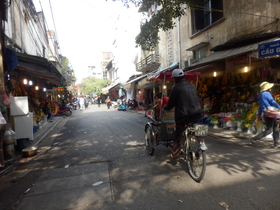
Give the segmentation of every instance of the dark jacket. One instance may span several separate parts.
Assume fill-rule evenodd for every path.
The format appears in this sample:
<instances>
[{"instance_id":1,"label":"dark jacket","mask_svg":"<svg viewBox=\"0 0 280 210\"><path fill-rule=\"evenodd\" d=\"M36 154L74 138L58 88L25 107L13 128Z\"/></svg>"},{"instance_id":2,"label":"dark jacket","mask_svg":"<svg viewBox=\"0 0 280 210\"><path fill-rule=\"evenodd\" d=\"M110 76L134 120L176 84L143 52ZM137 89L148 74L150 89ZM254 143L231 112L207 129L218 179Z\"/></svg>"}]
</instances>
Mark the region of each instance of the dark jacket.
<instances>
[{"instance_id":1,"label":"dark jacket","mask_svg":"<svg viewBox=\"0 0 280 210\"><path fill-rule=\"evenodd\" d=\"M196 88L192 83L188 82L183 79L181 79L172 87L168 102L166 106L163 108L166 110L171 110L174 106L175 108L175 122L178 123L182 123L190 121L192 119L198 119L201 117L202 111L197 92Z\"/></svg>"}]
</instances>

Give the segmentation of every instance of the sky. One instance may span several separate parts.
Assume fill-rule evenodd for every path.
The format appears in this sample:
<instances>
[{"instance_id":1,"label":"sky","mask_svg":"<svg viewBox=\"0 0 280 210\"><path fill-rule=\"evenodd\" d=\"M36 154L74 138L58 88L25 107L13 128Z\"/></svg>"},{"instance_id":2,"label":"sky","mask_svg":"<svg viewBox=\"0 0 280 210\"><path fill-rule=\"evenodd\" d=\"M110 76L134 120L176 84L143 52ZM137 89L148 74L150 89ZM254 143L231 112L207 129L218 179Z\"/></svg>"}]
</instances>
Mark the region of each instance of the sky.
<instances>
[{"instance_id":1,"label":"sky","mask_svg":"<svg viewBox=\"0 0 280 210\"><path fill-rule=\"evenodd\" d=\"M37 12L43 11L46 18L48 30L52 30L56 31L60 48L60 52L63 56L68 58L78 80L79 82L86 74L89 66L95 66L100 64L101 60L102 52L112 52L118 53L113 45L114 40L118 37L118 49L123 49L122 56L126 58L128 62L132 62L138 50L135 47L135 38L140 30L140 15L137 8L133 5L128 9L120 2L114 2L111 0L55 0L33 0Z\"/></svg>"}]
</instances>

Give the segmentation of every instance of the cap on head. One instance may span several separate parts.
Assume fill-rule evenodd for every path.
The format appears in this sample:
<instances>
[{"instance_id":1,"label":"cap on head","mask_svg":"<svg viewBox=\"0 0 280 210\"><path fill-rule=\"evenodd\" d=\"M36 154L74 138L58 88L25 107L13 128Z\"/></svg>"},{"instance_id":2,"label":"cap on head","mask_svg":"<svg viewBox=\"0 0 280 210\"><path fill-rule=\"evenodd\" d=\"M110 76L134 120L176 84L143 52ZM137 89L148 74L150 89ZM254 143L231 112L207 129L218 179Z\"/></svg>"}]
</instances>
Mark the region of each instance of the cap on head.
<instances>
[{"instance_id":1,"label":"cap on head","mask_svg":"<svg viewBox=\"0 0 280 210\"><path fill-rule=\"evenodd\" d=\"M273 83L264 82L260 84L260 92L262 92L268 90L274 86L274 83Z\"/></svg>"},{"instance_id":2,"label":"cap on head","mask_svg":"<svg viewBox=\"0 0 280 210\"><path fill-rule=\"evenodd\" d=\"M176 78L177 77L183 77L184 75L184 73L182 69L176 69L172 71L172 77Z\"/></svg>"}]
</instances>

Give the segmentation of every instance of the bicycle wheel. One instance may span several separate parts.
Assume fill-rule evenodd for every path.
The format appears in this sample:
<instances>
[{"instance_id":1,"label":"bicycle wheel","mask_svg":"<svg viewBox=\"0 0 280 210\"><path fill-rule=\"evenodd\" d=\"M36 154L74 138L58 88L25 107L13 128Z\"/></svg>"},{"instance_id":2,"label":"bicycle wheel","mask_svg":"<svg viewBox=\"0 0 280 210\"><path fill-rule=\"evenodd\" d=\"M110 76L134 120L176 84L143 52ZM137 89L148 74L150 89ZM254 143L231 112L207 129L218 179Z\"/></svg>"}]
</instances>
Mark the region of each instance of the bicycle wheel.
<instances>
[{"instance_id":1,"label":"bicycle wheel","mask_svg":"<svg viewBox=\"0 0 280 210\"><path fill-rule=\"evenodd\" d=\"M150 155L153 155L154 153L154 149L155 151L153 144L154 146L154 140L152 134L152 128L149 126L148 126L145 131L145 143L146 149Z\"/></svg>"},{"instance_id":2,"label":"bicycle wheel","mask_svg":"<svg viewBox=\"0 0 280 210\"><path fill-rule=\"evenodd\" d=\"M198 137L194 135L188 135L185 141L184 149L186 162L188 169L189 173L193 180L197 181L195 182L200 182L203 178L205 174L206 168L206 155L205 151L201 150L200 147L200 142Z\"/></svg>"}]
</instances>

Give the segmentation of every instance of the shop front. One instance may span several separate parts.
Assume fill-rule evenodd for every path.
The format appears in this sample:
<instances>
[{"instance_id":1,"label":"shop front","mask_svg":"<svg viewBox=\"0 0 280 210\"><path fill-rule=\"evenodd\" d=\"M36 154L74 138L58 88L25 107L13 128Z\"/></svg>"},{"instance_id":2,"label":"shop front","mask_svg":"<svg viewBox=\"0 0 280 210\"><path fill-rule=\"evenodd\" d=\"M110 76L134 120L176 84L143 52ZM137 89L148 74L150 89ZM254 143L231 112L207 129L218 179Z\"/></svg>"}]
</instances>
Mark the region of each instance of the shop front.
<instances>
[{"instance_id":1,"label":"shop front","mask_svg":"<svg viewBox=\"0 0 280 210\"><path fill-rule=\"evenodd\" d=\"M141 75L127 82L123 86L123 88L126 93L126 101L131 100L137 100L138 103L142 101L144 97L143 89L138 85L139 81L143 80L147 77L146 73L145 75Z\"/></svg>"},{"instance_id":2,"label":"shop front","mask_svg":"<svg viewBox=\"0 0 280 210\"><path fill-rule=\"evenodd\" d=\"M31 56L19 53L16 53L17 59L17 63L14 70L7 73L5 82L6 88L10 94L10 98L14 101L14 106L18 102L24 101L28 111L23 113L25 114L24 120L28 120L28 123L20 123L21 130L27 130L21 127L27 126L28 126L29 133L34 133L44 125L47 121L47 115L43 111L44 106L48 103L58 102L62 99L68 96L68 92L65 86L66 83L64 78L54 65L54 64L46 59L35 56ZM16 131L17 138L21 137L25 137L20 135L19 129L15 128L17 124L17 119L20 119L20 115L13 111L12 109L17 110L12 106L8 108L8 120L11 124L11 127ZM31 135L30 139L32 139Z\"/></svg>"},{"instance_id":3,"label":"shop front","mask_svg":"<svg viewBox=\"0 0 280 210\"><path fill-rule=\"evenodd\" d=\"M191 71L201 71L201 79L199 80L198 91L204 110L204 117L202 120L203 123L208 123L216 127L228 128L241 130L250 128L254 126L255 130L263 125L262 122L256 121L256 112L258 108L258 97L260 90L259 86L262 82L266 81L275 83L274 93L275 95L279 94L280 89L278 85L280 77L279 73L280 67L279 62L278 58L272 58L278 60L277 62L271 62L271 58L265 57L258 58L258 44L254 44L230 51L230 50L218 52L214 55L208 57L200 62L201 66L194 66ZM216 55L220 55L223 59L221 59ZM204 66L203 70L198 68ZM212 57L212 61L209 57Z\"/></svg>"},{"instance_id":4,"label":"shop front","mask_svg":"<svg viewBox=\"0 0 280 210\"><path fill-rule=\"evenodd\" d=\"M119 93L121 88L120 87L120 83L119 83L115 85L109 89L109 93L108 94L111 100L114 101L118 101L116 100L120 98Z\"/></svg>"}]
</instances>

